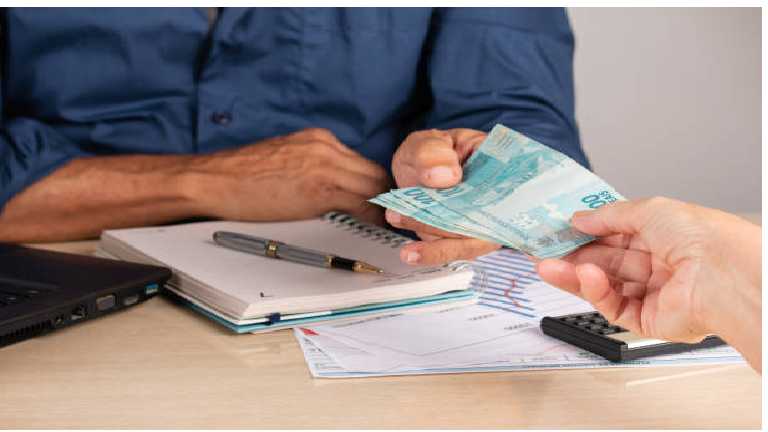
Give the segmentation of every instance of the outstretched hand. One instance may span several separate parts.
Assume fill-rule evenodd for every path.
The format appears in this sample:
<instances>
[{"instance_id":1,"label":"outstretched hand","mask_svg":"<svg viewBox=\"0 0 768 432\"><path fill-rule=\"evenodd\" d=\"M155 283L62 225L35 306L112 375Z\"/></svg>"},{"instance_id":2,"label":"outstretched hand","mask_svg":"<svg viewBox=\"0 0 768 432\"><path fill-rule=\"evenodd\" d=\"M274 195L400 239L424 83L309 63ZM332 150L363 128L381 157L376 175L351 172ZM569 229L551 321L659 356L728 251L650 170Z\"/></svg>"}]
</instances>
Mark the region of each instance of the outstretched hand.
<instances>
[{"instance_id":1,"label":"outstretched hand","mask_svg":"<svg viewBox=\"0 0 768 432\"><path fill-rule=\"evenodd\" d=\"M716 233L734 222L724 213L664 198L654 198L646 200L615 203L590 212L577 212L572 219L573 226L580 231L601 238L562 259L545 259L536 264L542 280L582 297L589 302L610 321L640 335L681 342L696 342L719 329L714 317L724 315L716 308L728 285L734 285L734 273L728 262L724 261L726 242Z\"/></svg>"}]
</instances>

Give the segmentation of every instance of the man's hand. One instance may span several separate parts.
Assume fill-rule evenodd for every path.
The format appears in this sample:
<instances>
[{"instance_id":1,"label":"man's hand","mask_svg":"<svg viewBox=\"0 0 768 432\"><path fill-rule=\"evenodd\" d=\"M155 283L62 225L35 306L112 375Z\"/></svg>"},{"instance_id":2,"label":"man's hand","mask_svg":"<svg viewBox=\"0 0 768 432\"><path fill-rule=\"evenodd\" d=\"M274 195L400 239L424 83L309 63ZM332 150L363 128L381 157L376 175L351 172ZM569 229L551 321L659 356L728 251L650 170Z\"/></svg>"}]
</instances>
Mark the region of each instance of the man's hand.
<instances>
[{"instance_id":1,"label":"man's hand","mask_svg":"<svg viewBox=\"0 0 768 432\"><path fill-rule=\"evenodd\" d=\"M392 168L397 186L401 188L419 185L434 188L447 188L458 184L462 178L462 165L471 154L474 149L480 145L486 135L484 132L468 129L452 129L447 131L431 130L415 132L408 136L398 149L393 158ZM423 241L408 244L401 249L401 259L410 264L434 265L460 259L471 259L498 249L499 245L482 240L468 238L431 227L399 214L391 210L386 210L387 221L394 226L414 231Z\"/></svg>"},{"instance_id":2,"label":"man's hand","mask_svg":"<svg viewBox=\"0 0 768 432\"><path fill-rule=\"evenodd\" d=\"M291 220L318 216L330 210L344 211L369 222L383 222L381 209L369 204L365 200L389 189L390 181L385 170L342 144L328 130L308 129L290 135L270 139L240 148L204 155L129 155L76 158L16 195L0 212L0 241L19 242L60 241L97 237L102 230L165 223L201 216L235 220L262 221Z\"/></svg>"},{"instance_id":3,"label":"man's hand","mask_svg":"<svg viewBox=\"0 0 768 432\"><path fill-rule=\"evenodd\" d=\"M187 170L191 179L189 190L198 203L200 214L230 220L268 221L304 219L318 216L332 210L342 211L369 222L383 222L380 208L367 202L368 199L388 190L390 186L389 176L383 168L342 144L330 131L323 129L307 129L288 135L274 138L236 149L223 151L193 159Z\"/></svg>"}]
</instances>

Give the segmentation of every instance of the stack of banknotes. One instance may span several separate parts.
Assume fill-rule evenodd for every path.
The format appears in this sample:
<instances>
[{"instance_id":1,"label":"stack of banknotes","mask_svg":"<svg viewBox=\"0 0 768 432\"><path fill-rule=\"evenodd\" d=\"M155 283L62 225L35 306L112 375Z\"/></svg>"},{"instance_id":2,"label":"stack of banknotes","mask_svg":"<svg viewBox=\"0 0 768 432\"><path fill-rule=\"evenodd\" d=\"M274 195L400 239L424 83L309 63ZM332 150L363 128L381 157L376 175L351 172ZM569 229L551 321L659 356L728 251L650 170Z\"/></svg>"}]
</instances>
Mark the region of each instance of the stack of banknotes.
<instances>
[{"instance_id":1,"label":"stack of banknotes","mask_svg":"<svg viewBox=\"0 0 768 432\"><path fill-rule=\"evenodd\" d=\"M592 236L581 233L572 228L569 220L575 211L593 209L624 198L603 180L565 155L502 125L496 125L463 166L463 182L451 188L441 189L414 187L395 189L374 198L369 201L436 228L466 236L486 240L510 247L539 258L560 257L593 240Z\"/></svg>"}]
</instances>

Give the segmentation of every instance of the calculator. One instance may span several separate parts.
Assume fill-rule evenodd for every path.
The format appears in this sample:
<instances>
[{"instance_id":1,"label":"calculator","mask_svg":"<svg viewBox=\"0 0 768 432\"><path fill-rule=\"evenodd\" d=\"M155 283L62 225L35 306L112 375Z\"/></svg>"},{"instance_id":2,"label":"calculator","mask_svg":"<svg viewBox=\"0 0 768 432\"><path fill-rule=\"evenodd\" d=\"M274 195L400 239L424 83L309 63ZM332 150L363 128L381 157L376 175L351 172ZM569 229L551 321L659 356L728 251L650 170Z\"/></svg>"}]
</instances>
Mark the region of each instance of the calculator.
<instances>
[{"instance_id":1,"label":"calculator","mask_svg":"<svg viewBox=\"0 0 768 432\"><path fill-rule=\"evenodd\" d=\"M689 344L672 342L639 336L621 327L610 324L599 312L589 312L553 317L544 317L541 321L541 328L544 334L559 339L603 357L613 362L619 362L637 359L643 357L676 353L721 345L726 342L716 336L708 336L699 343Z\"/></svg>"}]
</instances>

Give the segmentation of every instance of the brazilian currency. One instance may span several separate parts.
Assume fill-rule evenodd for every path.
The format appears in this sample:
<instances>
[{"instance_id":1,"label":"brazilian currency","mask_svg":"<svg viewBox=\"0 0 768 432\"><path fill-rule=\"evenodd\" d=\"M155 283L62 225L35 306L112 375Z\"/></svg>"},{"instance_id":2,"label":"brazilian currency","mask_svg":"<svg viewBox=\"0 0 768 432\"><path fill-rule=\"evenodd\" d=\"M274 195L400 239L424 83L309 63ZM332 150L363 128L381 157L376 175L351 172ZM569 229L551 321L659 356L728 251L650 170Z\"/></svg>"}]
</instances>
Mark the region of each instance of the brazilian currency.
<instances>
[{"instance_id":1,"label":"brazilian currency","mask_svg":"<svg viewBox=\"0 0 768 432\"><path fill-rule=\"evenodd\" d=\"M451 188L435 189L424 187L412 187L392 190L373 198L370 202L383 206L428 225L457 234L486 240L510 247L539 258L560 257L593 240L592 236L581 233L571 227L570 218L575 211L593 209L624 198L600 178L563 154L502 125L496 125L463 166L463 182Z\"/></svg>"}]
</instances>

